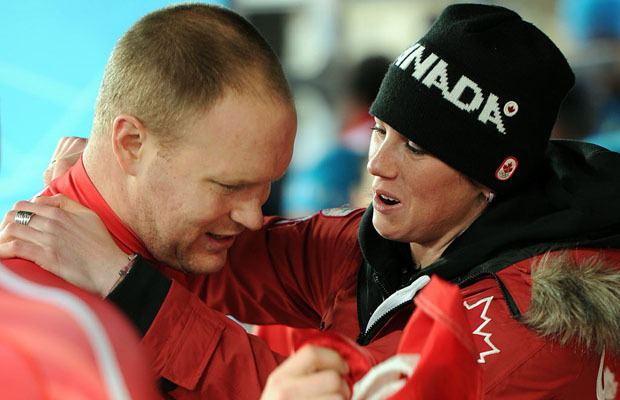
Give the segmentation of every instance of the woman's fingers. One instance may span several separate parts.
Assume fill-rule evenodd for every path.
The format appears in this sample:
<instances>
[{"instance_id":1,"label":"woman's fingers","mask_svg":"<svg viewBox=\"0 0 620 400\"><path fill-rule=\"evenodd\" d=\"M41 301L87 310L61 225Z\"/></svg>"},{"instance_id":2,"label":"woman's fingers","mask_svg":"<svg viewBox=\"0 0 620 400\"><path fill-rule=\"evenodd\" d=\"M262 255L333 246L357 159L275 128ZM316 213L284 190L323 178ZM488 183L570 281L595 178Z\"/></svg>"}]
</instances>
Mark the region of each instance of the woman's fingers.
<instances>
[{"instance_id":1,"label":"woman's fingers","mask_svg":"<svg viewBox=\"0 0 620 400\"><path fill-rule=\"evenodd\" d=\"M13 207L5 216L2 221L0 228L4 227L10 223L15 223L15 217L18 211L26 211L34 213L30 220L29 225L39 216L63 224L68 224L72 214L83 213L87 213L94 214L91 210L63 195L58 194L53 196L41 196L36 198L32 201L19 201ZM51 222L43 220L38 222L39 227L44 221L47 225Z\"/></svg>"},{"instance_id":2,"label":"woman's fingers","mask_svg":"<svg viewBox=\"0 0 620 400\"><path fill-rule=\"evenodd\" d=\"M77 152L79 153L74 153L70 154L58 159L53 163L49 167L50 171L49 175L52 181L53 180L65 174L78 160L82 152Z\"/></svg>"},{"instance_id":3,"label":"woman's fingers","mask_svg":"<svg viewBox=\"0 0 620 400\"><path fill-rule=\"evenodd\" d=\"M58 253L54 251L58 244L58 239L62 234L62 226L55 221L40 215L32 215L28 225L19 224L14 221L14 215L16 211L12 210L5 217L0 233L0 258L23 258L34 262L46 269L53 272L58 263Z\"/></svg>"},{"instance_id":4,"label":"woman's fingers","mask_svg":"<svg viewBox=\"0 0 620 400\"><path fill-rule=\"evenodd\" d=\"M20 239L15 239L4 242L0 242L0 259L17 258L27 258L41 266L42 259L43 261L46 257L46 249L36 244Z\"/></svg>"},{"instance_id":5,"label":"woman's fingers","mask_svg":"<svg viewBox=\"0 0 620 400\"><path fill-rule=\"evenodd\" d=\"M59 141L48 166L43 175L44 183L47 185L54 179L66 173L70 167L74 165L86 147L87 139L76 137L62 137Z\"/></svg>"},{"instance_id":6,"label":"woman's fingers","mask_svg":"<svg viewBox=\"0 0 620 400\"><path fill-rule=\"evenodd\" d=\"M62 137L57 144L56 148L52 156L51 162L58 159L65 157L73 153L82 153L87 143L87 139L79 137L73 136L69 136L67 137Z\"/></svg>"},{"instance_id":7,"label":"woman's fingers","mask_svg":"<svg viewBox=\"0 0 620 400\"><path fill-rule=\"evenodd\" d=\"M33 199L32 203L40 205L58 208L66 211L74 213L81 212L87 212L94 213L90 209L77 202L62 194L56 194L52 196L40 196Z\"/></svg>"},{"instance_id":8,"label":"woman's fingers","mask_svg":"<svg viewBox=\"0 0 620 400\"><path fill-rule=\"evenodd\" d=\"M15 204L13 209L8 212L3 220L3 226L6 226L10 224L17 224L15 221L15 217L18 211L25 211L33 213L28 224L29 225L39 217L44 217L50 220L56 221L61 224L66 222L69 217L70 213L56 206L52 206L28 201L20 201Z\"/></svg>"},{"instance_id":9,"label":"woman's fingers","mask_svg":"<svg viewBox=\"0 0 620 400\"><path fill-rule=\"evenodd\" d=\"M19 239L43 246L50 246L54 245L54 237L60 234L62 230L61 226L54 221L39 215L33 215L28 225L25 225L14 223L7 224L2 230L0 234L3 241L7 241L11 239Z\"/></svg>"}]
</instances>

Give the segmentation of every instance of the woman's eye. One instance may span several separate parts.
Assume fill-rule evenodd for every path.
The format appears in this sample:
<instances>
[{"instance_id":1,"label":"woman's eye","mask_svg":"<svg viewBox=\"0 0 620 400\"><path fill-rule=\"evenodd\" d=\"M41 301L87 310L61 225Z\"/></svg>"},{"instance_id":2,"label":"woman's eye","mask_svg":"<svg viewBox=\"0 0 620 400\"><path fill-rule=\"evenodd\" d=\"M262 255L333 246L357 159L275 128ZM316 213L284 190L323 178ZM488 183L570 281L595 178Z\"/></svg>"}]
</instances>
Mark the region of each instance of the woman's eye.
<instances>
[{"instance_id":1,"label":"woman's eye","mask_svg":"<svg viewBox=\"0 0 620 400\"><path fill-rule=\"evenodd\" d=\"M416 155L424 155L428 153L423 149L421 148L413 142L412 141L408 141L406 146L410 151Z\"/></svg>"}]
</instances>

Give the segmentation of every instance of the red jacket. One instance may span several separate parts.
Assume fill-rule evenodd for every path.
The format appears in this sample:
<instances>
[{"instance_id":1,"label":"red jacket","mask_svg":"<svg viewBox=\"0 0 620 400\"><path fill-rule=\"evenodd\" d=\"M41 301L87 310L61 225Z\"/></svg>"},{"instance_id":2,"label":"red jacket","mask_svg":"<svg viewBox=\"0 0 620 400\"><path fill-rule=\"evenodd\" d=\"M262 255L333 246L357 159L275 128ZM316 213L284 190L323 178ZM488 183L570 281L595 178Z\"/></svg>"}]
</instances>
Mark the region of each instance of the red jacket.
<instances>
[{"instance_id":1,"label":"red jacket","mask_svg":"<svg viewBox=\"0 0 620 400\"><path fill-rule=\"evenodd\" d=\"M411 298L381 318L375 318L381 299L380 292L392 293L409 284L400 278L401 270L416 275L433 274L460 285L483 373L484 390L486 398L519 399L553 398L596 399L599 370L608 382L604 386L608 399L613 394L616 371L610 353L619 351L620 338L618 328L620 296L617 289L620 248L617 231L620 224L620 193L608 189L618 186L619 155L579 144L563 143L550 145L550 167L541 178L547 187L533 186L521 194L500 198L460 237L452 243L438 262L422 271L411 272L402 250L408 246L382 239L369 224L372 210L333 210L295 221L268 217L261 231L243 233L230 251L229 264L219 272L208 276L189 276L158 266L173 282L155 306L130 295L138 282L153 288L161 279L135 269L111 296L131 317L146 312L155 315L145 331L144 344L156 354L155 372L177 386L169 393L178 400L209 396L245 399L257 398L270 371L282 358L215 310L229 314L242 321L257 324L283 323L298 328L319 328L368 345L364 349L377 363L394 354L413 308ZM550 253L536 273L531 268L546 253ZM608 361L600 369L603 347ZM361 324L374 325L361 335ZM238 371L243 371L243 384L238 384ZM526 199L535 207L523 207ZM598 261L590 266L593 255Z\"/></svg>"},{"instance_id":2,"label":"red jacket","mask_svg":"<svg viewBox=\"0 0 620 400\"><path fill-rule=\"evenodd\" d=\"M355 278L361 259L356 239L357 223L364 210L358 210L345 217L318 215L310 219L291 221L274 218L268 220L261 231L243 233L230 251L229 264L219 272L208 276L187 275L156 262L133 232L121 222L94 187L82 164L78 162L66 175L52 182L45 194L62 193L96 212L102 220L117 243L127 253L139 253L167 277L145 273L148 267L137 264L110 297L134 322L144 336L142 343L153 357L152 365L156 374L165 379L164 387L176 387L168 394L177 399L225 398L230 399L254 399L259 397L268 375L285 357L271 351L266 343L245 331L239 324L225 315L230 314L245 322L258 324L283 323L300 327L321 327L355 339L359 329L356 321ZM398 340L398 331L377 342L376 359L380 360L394 353ZM161 288L163 296L152 295L153 288ZM153 308L157 311L151 319L143 321ZM37 274L53 276L37 268ZM239 372L243 370L243 381L239 380Z\"/></svg>"},{"instance_id":3,"label":"red jacket","mask_svg":"<svg viewBox=\"0 0 620 400\"><path fill-rule=\"evenodd\" d=\"M400 400L448 399L479 400L483 397L482 372L481 364L477 364L478 350L474 344L473 335L463 305L463 299L457 286L448 283L434 276L415 298L416 309L406 326L398 349L398 354L371 369L353 388L353 400L381 399Z\"/></svg>"},{"instance_id":4,"label":"red jacket","mask_svg":"<svg viewBox=\"0 0 620 400\"><path fill-rule=\"evenodd\" d=\"M155 381L139 343L135 330L115 308L93 295L75 287L42 269L33 263L22 259L4 259L0 265L0 382L3 399L56 400L66 399L87 400L150 400L160 398L155 386Z\"/></svg>"},{"instance_id":5,"label":"red jacket","mask_svg":"<svg viewBox=\"0 0 620 400\"><path fill-rule=\"evenodd\" d=\"M361 256L354 235L362 212L356 211L340 218L320 213L306 220L280 222L272 219L261 232L245 234L236 244L231 254L231 264L216 274L175 281L144 339L144 343L157 354L156 371L179 386L172 394L179 399L215 394L227 398L257 398L268 372L281 360L262 343L244 333L237 325L222 317L210 307L232 314L238 319L252 323L284 322L297 327L321 327L326 332L337 332L355 340L360 330L356 310L356 278ZM601 352L585 351L572 343L590 330L586 326L577 327L569 345L560 346L553 337L562 326L546 327L546 339L513 317L507 305L504 292L494 277L489 276L461 289L478 352L478 362L482 364L486 398L533 399L553 397L565 399L594 399ZM521 261L496 273L524 315L528 315L532 287L531 268L537 257ZM404 327L412 310L406 306L390 318L367 347L377 363L395 353ZM557 268L557 273L570 274L572 267L601 252L586 249L569 251L574 261ZM620 265L620 250L603 252L606 264ZM603 285L602 281L582 282L583 286L574 290L586 290L588 285ZM234 371L243 371L243 385L237 384L238 374ZM539 283L539 290L551 289L544 280ZM271 244L269 252L265 247L266 241ZM612 288L600 287L603 292ZM536 322L544 326L545 320Z\"/></svg>"},{"instance_id":6,"label":"red jacket","mask_svg":"<svg viewBox=\"0 0 620 400\"><path fill-rule=\"evenodd\" d=\"M360 321L373 321L373 291L379 286L402 286L399 266L400 245L381 239L367 224L371 208L362 219L364 210L322 212L306 219L292 220L268 218L261 231L243 233L230 251L229 264L217 273L207 276L186 275L154 262L159 274L147 265L137 265L110 296L144 333L143 343L155 356L154 371L166 380L172 397L179 399L217 398L238 399L257 399L268 374L283 359L259 339L248 334L224 312L244 322L259 324L283 323L295 327L316 327L368 344L364 350L378 363L394 354L412 310L411 298L381 319L365 334L360 336ZM558 226L549 227L549 218L535 218L534 212L527 209L528 219L519 214L519 198L506 198L492 207L446 250L441 262L422 271L408 271L414 275L435 274L461 285L483 372L487 398L595 398L602 346L617 347L620 341L612 323L620 314L615 307L597 310L596 327L579 319L602 293L607 295L603 304L620 304L615 286L620 258L617 242L600 241L599 229L608 234L609 224L617 224L620 214L611 206L609 215L586 214L587 220L551 208L565 203L545 192L537 199L538 211L553 215ZM51 189L64 193L96 211L121 246L150 258L143 245L119 220L99 196L79 163ZM568 249L570 255L540 271L558 272L532 279L532 263L548 250ZM576 225L581 230L573 235L580 240L547 244L539 236L548 233L552 238ZM556 302L546 288L566 289L567 279L580 272ZM597 199L609 206L609 192L584 204L597 210ZM581 268L594 253L603 259L593 268ZM593 249L582 248L588 241L577 235L586 232ZM600 194L577 185L581 193L591 196ZM610 365L607 381L613 386L615 372ZM547 308L554 318L552 322L544 313ZM590 291L595 299L584 299ZM574 302L565 301L572 292ZM514 218L506 218L510 209ZM559 338L568 344L558 344Z\"/></svg>"},{"instance_id":7,"label":"red jacket","mask_svg":"<svg viewBox=\"0 0 620 400\"><path fill-rule=\"evenodd\" d=\"M351 224L360 218L360 212L356 211L345 217L335 217L319 214L307 220L279 224L272 220L263 231L248 235L236 245L231 258L233 264L202 282L206 304L233 314L241 320L253 323L285 322L300 327L321 326L325 332L337 332L355 340L360 330L356 310L356 276L361 256L355 242L345 247L345 243L355 237ZM596 392L602 343L593 343L589 351L575 344L591 331L587 326L577 327L567 346L558 345L553 336L562 334L563 325L545 327L545 320L535 321L548 336L542 337L524 323L515 319L508 308L503 290L494 277L489 276L461 289L478 354L478 362L482 364L485 398L520 399L558 398L565 399L597 399ZM539 256L518 262L496 274L523 314L527 316L531 301L531 267ZM367 347L378 363L395 351L412 308L405 308L391 317ZM177 310L187 303L187 298L194 298L188 293L175 298L171 290L146 338L164 329L173 335L183 329L166 309L178 302ZM261 353L256 351L256 344L240 340L233 354L259 366L265 359L272 365L272 356L261 347ZM593 256L600 255L600 250L571 250L567 263L553 267L557 274L571 274L573 268L586 263ZM205 357L213 357L203 370L206 377L218 366L214 362L223 346L211 350L202 345ZM620 250L605 251L603 265L620 266ZM538 291L555 289L544 275L538 285ZM588 286L604 285L604 281L584 281L575 290L587 290ZM570 318L570 312L583 312L578 304L567 304L565 318ZM609 368L608 376L620 376L609 359L603 370ZM193 309L185 308L183 314L204 313L203 304ZM251 273L260 276L259 281L239 268L251 264ZM271 243L273 251L259 250L262 241ZM178 373L173 367L161 366L171 377ZM159 354L172 353L173 348L161 345ZM315 275L317 270L331 274L332 280ZM340 243L338 252L322 247ZM601 292L614 290L609 284L599 288ZM536 313L543 312L546 304L539 304ZM227 335L226 330L220 330L222 337ZM316 236L326 240L312 241ZM542 299L552 295L541 293ZM607 378L611 386L615 378ZM178 286L177 293L186 291ZM256 381L261 381L258 369ZM610 303L620 299L609 298ZM259 396L257 392L246 397Z\"/></svg>"}]
</instances>

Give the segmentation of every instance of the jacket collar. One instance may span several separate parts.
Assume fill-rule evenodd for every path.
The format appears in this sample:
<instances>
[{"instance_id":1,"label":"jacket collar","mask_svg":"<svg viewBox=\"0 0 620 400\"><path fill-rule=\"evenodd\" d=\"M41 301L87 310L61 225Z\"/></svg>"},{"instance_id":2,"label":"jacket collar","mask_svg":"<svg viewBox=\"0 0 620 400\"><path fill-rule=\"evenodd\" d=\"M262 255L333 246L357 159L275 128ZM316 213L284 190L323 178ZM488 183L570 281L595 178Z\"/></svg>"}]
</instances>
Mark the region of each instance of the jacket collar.
<instances>
[{"instance_id":1,"label":"jacket collar","mask_svg":"<svg viewBox=\"0 0 620 400\"><path fill-rule=\"evenodd\" d=\"M123 251L129 254L136 253L149 260L153 260L153 258L142 242L138 237L129 227L124 224L107 203L97 189L88 175L83 163L82 156L78 161L67 173L52 182L44 193L52 195L60 193L79 203L95 212L99 216L117 244Z\"/></svg>"}]
</instances>

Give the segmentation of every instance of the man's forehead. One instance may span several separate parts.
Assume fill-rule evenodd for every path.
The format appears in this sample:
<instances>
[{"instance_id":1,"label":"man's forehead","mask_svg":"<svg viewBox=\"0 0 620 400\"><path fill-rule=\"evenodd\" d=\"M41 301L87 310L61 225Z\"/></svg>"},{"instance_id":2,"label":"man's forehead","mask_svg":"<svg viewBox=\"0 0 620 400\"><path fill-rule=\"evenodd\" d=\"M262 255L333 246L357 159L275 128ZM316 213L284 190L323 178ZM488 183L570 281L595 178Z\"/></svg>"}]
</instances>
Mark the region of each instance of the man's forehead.
<instances>
[{"instance_id":1,"label":"man's forehead","mask_svg":"<svg viewBox=\"0 0 620 400\"><path fill-rule=\"evenodd\" d=\"M231 162L226 164L220 164L218 168L209 169L206 173L207 179L228 185L235 186L249 186L273 182L282 178L285 174L288 165L281 161L278 163L264 163L256 168L251 167L247 164Z\"/></svg>"},{"instance_id":2,"label":"man's forehead","mask_svg":"<svg viewBox=\"0 0 620 400\"><path fill-rule=\"evenodd\" d=\"M289 105L281 102L274 104L257 102L253 97L230 93L208 110L201 114L190 123L184 127L186 132L184 151L187 156L186 161L200 170L203 177L232 186L253 185L259 183L267 183L278 179L284 174L292 155L296 124L296 116Z\"/></svg>"}]
</instances>

